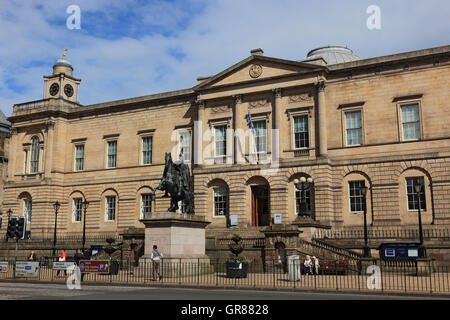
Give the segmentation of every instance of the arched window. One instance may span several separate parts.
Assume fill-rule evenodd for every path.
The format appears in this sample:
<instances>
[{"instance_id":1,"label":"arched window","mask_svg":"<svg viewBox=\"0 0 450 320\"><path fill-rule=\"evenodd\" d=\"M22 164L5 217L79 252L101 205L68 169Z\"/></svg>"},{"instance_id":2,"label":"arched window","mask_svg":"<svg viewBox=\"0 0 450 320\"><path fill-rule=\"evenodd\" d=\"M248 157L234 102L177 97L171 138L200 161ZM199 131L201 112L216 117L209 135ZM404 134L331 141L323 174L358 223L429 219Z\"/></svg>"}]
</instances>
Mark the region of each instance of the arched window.
<instances>
[{"instance_id":1,"label":"arched window","mask_svg":"<svg viewBox=\"0 0 450 320\"><path fill-rule=\"evenodd\" d=\"M40 150L39 143L39 138L35 136L35 137L32 138L31 155L30 169L30 173L37 173L39 169L39 154Z\"/></svg>"}]
</instances>

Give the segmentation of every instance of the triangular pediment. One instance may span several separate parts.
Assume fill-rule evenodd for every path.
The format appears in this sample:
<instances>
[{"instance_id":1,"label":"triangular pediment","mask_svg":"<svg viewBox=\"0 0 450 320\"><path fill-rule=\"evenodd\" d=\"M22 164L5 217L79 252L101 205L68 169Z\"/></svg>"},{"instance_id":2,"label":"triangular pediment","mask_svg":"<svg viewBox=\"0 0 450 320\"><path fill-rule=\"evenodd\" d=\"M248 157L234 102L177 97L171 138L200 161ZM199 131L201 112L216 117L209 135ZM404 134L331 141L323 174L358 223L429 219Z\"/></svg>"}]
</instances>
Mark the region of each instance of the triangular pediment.
<instances>
[{"instance_id":1,"label":"triangular pediment","mask_svg":"<svg viewBox=\"0 0 450 320\"><path fill-rule=\"evenodd\" d=\"M193 88L197 90L212 88L262 80L297 74L317 72L327 69L325 66L311 63L300 62L269 57L261 56L250 56L250 57L205 80Z\"/></svg>"}]
</instances>

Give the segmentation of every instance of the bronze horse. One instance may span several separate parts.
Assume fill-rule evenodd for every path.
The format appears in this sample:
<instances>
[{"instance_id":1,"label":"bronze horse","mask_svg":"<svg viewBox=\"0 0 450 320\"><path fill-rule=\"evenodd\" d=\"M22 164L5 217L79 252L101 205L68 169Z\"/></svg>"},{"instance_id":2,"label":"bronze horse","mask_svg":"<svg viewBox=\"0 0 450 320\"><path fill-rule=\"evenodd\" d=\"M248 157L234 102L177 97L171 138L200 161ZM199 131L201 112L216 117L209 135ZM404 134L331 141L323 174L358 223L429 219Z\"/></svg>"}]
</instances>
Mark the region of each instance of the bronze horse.
<instances>
[{"instance_id":1,"label":"bronze horse","mask_svg":"<svg viewBox=\"0 0 450 320\"><path fill-rule=\"evenodd\" d=\"M170 193L171 203L168 209L169 212L175 212L178 208L178 202L183 201L182 213L194 214L193 192L191 190L191 180L189 167L181 161L173 162L172 160L171 153L165 153L165 167L163 175L159 185L154 189L153 196L154 199L156 190L166 191L164 197L168 197Z\"/></svg>"}]
</instances>

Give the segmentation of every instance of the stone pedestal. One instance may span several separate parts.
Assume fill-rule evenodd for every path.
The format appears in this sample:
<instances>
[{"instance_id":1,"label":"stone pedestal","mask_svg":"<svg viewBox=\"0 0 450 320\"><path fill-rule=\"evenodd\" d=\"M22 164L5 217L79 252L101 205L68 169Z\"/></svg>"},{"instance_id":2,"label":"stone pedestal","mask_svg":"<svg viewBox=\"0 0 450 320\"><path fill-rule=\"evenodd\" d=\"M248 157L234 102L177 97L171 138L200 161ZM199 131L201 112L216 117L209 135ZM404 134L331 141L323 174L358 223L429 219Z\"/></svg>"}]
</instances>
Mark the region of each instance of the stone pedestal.
<instances>
[{"instance_id":1,"label":"stone pedestal","mask_svg":"<svg viewBox=\"0 0 450 320\"><path fill-rule=\"evenodd\" d=\"M205 221L205 217L185 214L181 214L169 212L164 212L160 213L156 212L146 216L145 219L140 220L145 226L145 244L144 259L150 259L153 245L157 245L158 249L162 254L165 262L176 262L181 259L184 262L195 262L201 260L210 260L205 253L205 228L210 222Z\"/></svg>"}]
</instances>

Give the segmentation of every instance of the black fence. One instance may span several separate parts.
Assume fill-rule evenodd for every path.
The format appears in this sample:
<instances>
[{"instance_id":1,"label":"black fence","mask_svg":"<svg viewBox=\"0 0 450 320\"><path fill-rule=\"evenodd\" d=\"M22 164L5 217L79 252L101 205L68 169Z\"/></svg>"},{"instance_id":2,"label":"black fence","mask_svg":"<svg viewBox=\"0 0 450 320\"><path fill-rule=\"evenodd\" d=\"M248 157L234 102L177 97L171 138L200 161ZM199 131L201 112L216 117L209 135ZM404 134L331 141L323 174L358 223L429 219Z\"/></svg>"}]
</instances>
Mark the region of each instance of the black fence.
<instances>
[{"instance_id":1,"label":"black fence","mask_svg":"<svg viewBox=\"0 0 450 320\"><path fill-rule=\"evenodd\" d=\"M367 231L369 239L398 239L419 240L419 233L418 229L369 229ZM332 239L341 240L350 239L364 239L364 231L361 227L361 229L328 230L319 231L313 234L313 239ZM426 239L439 239L450 240L450 229L423 229L423 237Z\"/></svg>"},{"instance_id":2,"label":"black fence","mask_svg":"<svg viewBox=\"0 0 450 320\"><path fill-rule=\"evenodd\" d=\"M444 267L435 267L431 264L418 266L415 262L399 264L378 263L378 265L366 266L354 265L345 260L321 261L317 271L314 267L307 275L302 262L298 260L285 265L274 262L266 263L260 263L252 262L245 264L228 267L225 261L214 261L189 259L167 260L163 259L158 265L149 260L134 263L128 260L120 261L118 270L112 274L84 274L81 284L103 284L107 283L156 286L160 285L171 286L183 286L237 288L243 287L252 288L315 289L319 290L397 293L402 292L428 294L450 294L450 268ZM0 280L14 281L18 279L51 282L64 284L70 279L74 280L75 276L72 270L65 275L63 271L58 272L52 268L52 262L41 262L38 276L31 278L14 278L13 261L9 259L7 272L0 272ZM243 277L229 277L238 275Z\"/></svg>"}]
</instances>

